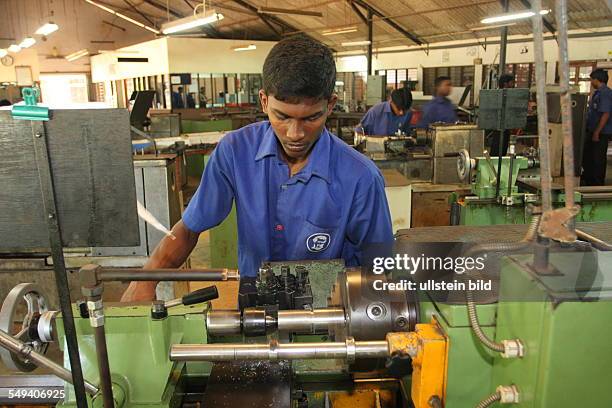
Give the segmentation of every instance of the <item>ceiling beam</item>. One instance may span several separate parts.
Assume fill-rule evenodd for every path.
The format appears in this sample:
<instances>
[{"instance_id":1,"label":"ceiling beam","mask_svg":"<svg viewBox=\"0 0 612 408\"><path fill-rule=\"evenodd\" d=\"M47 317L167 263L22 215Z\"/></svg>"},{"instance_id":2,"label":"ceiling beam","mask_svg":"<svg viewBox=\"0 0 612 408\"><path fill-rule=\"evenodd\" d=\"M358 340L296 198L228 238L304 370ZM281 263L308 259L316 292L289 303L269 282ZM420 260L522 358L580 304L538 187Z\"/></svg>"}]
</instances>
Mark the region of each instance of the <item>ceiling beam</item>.
<instances>
[{"instance_id":1,"label":"ceiling beam","mask_svg":"<svg viewBox=\"0 0 612 408\"><path fill-rule=\"evenodd\" d=\"M544 17L543 15L542 20L544 26L551 34L555 35L555 31L556 31L555 27L549 22L545 16ZM531 10L532 9L531 2L528 0L521 0L521 3L527 8Z\"/></svg>"},{"instance_id":2,"label":"ceiling beam","mask_svg":"<svg viewBox=\"0 0 612 408\"><path fill-rule=\"evenodd\" d=\"M400 25L393 20L384 15L382 12L373 7L364 0L352 0L357 4L366 9L371 10L373 14L382 19L382 21L390 26L418 45L422 45L423 41L414 34L410 32Z\"/></svg>"},{"instance_id":3,"label":"ceiling beam","mask_svg":"<svg viewBox=\"0 0 612 408\"><path fill-rule=\"evenodd\" d=\"M154 27L156 27L156 25L154 21L153 21L146 15L137 8L134 5L130 0L124 0L124 1L132 10L133 11L141 16Z\"/></svg>"},{"instance_id":4,"label":"ceiling beam","mask_svg":"<svg viewBox=\"0 0 612 408\"><path fill-rule=\"evenodd\" d=\"M365 25L369 24L368 21L368 20L365 16L359 9L355 3L351 0L347 0L348 3L351 7L355 13L361 20Z\"/></svg>"}]
</instances>

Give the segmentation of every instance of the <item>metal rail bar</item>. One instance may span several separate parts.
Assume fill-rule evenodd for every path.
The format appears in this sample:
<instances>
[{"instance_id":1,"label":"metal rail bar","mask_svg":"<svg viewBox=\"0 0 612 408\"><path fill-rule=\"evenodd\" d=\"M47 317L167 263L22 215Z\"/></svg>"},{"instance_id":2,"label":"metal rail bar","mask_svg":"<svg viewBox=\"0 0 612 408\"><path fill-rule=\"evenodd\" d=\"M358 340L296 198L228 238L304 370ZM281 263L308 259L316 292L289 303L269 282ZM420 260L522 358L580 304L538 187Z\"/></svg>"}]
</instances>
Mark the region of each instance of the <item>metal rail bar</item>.
<instances>
[{"instance_id":1,"label":"metal rail bar","mask_svg":"<svg viewBox=\"0 0 612 408\"><path fill-rule=\"evenodd\" d=\"M103 281L117 281L121 282L136 281L216 281L239 280L239 275L237 270L224 268L212 269L173 269L169 268L161 269L150 269L116 268L104 268L97 273L98 280Z\"/></svg>"},{"instance_id":2,"label":"metal rail bar","mask_svg":"<svg viewBox=\"0 0 612 408\"><path fill-rule=\"evenodd\" d=\"M73 375L70 371L32 349L31 347L10 335L1 330L0 331L0 344L12 352L22 356L38 366L49 369L54 375L69 383L73 384ZM98 393L98 388L94 385L84 380L84 390L92 396Z\"/></svg>"}]
</instances>

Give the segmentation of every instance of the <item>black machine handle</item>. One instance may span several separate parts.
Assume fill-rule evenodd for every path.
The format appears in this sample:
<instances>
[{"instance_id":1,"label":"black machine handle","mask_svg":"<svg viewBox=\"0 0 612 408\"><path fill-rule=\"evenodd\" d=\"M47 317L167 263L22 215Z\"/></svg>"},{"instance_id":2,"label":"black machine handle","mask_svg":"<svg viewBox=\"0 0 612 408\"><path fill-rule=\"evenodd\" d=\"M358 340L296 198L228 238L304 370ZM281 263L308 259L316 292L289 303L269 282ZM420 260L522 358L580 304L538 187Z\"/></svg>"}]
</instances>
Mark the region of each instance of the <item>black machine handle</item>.
<instances>
[{"instance_id":1,"label":"black machine handle","mask_svg":"<svg viewBox=\"0 0 612 408\"><path fill-rule=\"evenodd\" d=\"M191 305L205 302L219 298L217 287L213 285L213 286L206 287L187 294L182 297L182 305Z\"/></svg>"}]
</instances>

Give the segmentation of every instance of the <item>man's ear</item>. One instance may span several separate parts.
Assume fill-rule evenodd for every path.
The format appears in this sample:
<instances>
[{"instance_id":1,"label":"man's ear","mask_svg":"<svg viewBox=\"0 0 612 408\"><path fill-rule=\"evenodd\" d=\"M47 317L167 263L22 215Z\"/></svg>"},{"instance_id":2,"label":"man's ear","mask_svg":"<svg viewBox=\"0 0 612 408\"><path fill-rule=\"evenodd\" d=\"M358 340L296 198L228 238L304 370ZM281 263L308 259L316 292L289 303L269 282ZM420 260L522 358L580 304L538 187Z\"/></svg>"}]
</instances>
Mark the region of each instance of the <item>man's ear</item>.
<instances>
[{"instance_id":1,"label":"man's ear","mask_svg":"<svg viewBox=\"0 0 612 408\"><path fill-rule=\"evenodd\" d=\"M263 89L260 89L259 92L259 96L260 102L262 109L263 112L267 114L268 112L268 97Z\"/></svg>"},{"instance_id":2,"label":"man's ear","mask_svg":"<svg viewBox=\"0 0 612 408\"><path fill-rule=\"evenodd\" d=\"M327 109L328 107L327 114L330 115L333 111L333 109L337 102L338 98L337 94L333 93L328 101L328 104Z\"/></svg>"}]
</instances>

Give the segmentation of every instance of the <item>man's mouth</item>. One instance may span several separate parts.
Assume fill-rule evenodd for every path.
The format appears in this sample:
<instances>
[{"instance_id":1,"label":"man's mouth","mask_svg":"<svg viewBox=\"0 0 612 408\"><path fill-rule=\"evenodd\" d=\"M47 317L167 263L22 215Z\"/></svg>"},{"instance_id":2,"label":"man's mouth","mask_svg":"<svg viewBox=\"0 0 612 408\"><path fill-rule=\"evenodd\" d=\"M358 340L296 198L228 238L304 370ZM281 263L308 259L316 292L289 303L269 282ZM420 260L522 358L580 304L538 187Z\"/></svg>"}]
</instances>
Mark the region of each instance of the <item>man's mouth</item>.
<instances>
[{"instance_id":1,"label":"man's mouth","mask_svg":"<svg viewBox=\"0 0 612 408\"><path fill-rule=\"evenodd\" d=\"M307 149L307 144L303 143L286 143L285 146L286 149L291 152L302 152Z\"/></svg>"}]
</instances>

